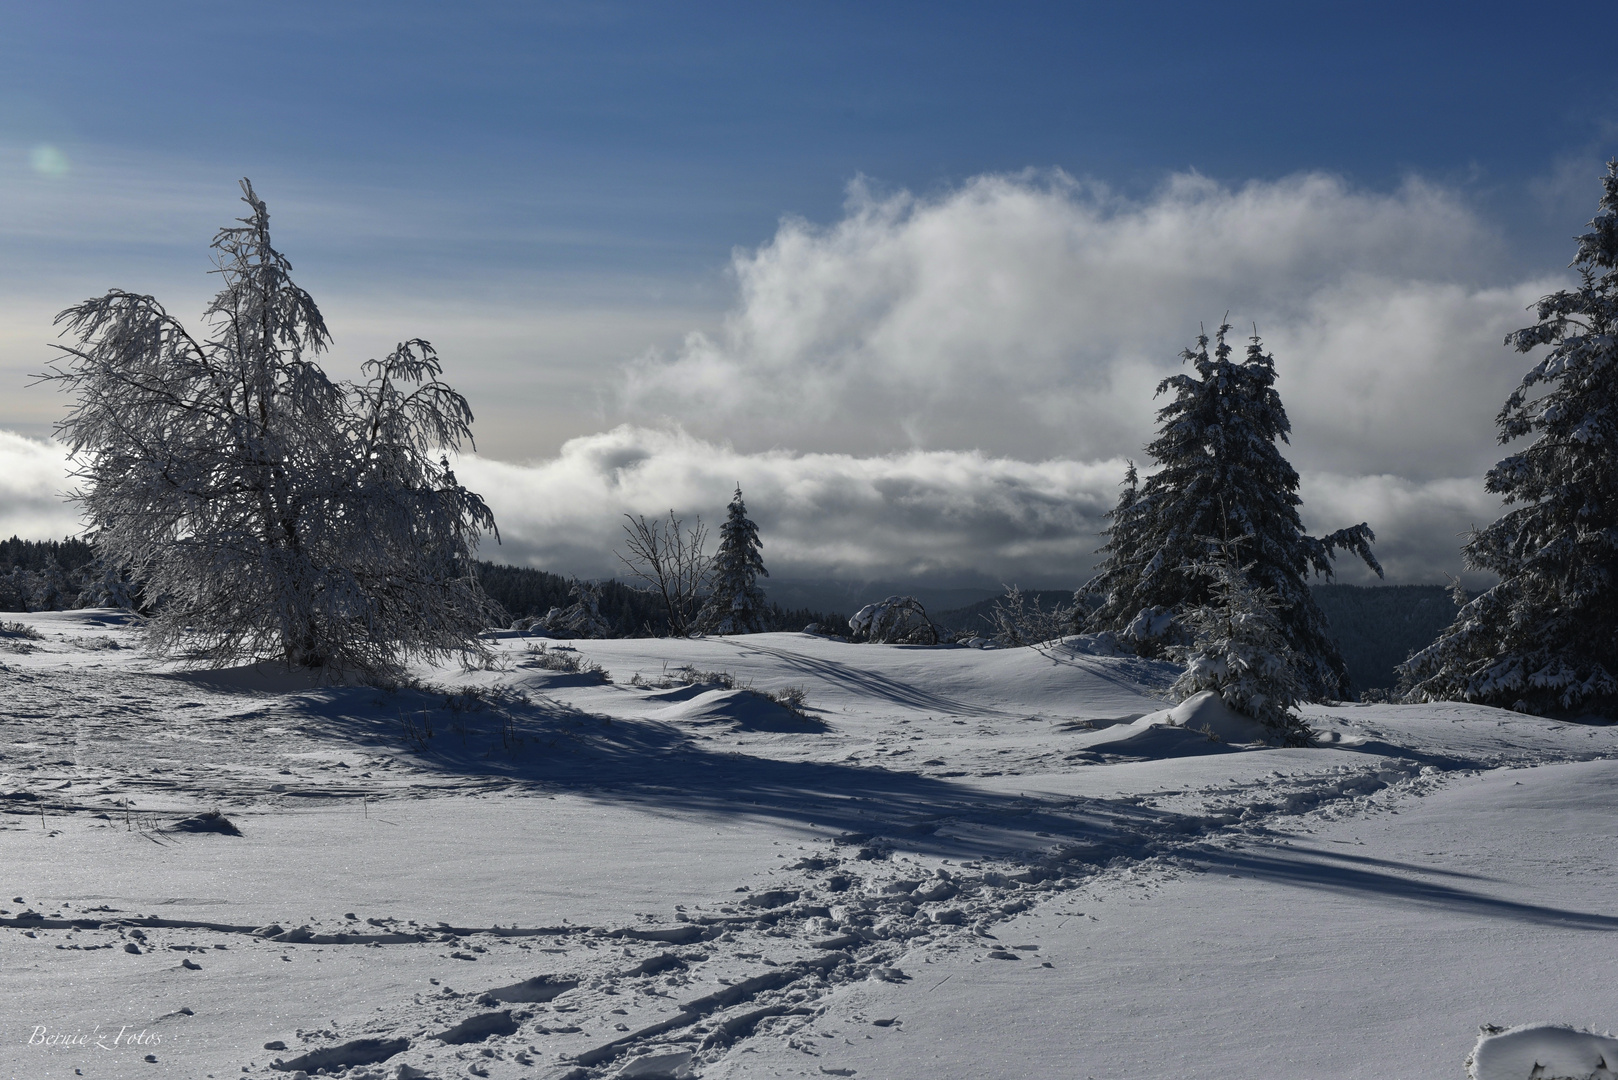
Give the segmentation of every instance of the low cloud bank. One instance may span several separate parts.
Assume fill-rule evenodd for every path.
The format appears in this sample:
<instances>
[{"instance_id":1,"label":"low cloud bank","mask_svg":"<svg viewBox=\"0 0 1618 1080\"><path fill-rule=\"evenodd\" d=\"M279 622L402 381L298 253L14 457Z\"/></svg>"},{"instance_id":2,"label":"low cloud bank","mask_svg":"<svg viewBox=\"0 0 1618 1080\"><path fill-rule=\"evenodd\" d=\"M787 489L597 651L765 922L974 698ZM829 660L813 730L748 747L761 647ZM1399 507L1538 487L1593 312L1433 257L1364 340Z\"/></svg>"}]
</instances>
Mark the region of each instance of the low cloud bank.
<instances>
[{"instance_id":1,"label":"low cloud bank","mask_svg":"<svg viewBox=\"0 0 1618 1080\"><path fill-rule=\"evenodd\" d=\"M737 482L764 537L766 563L776 575L848 578L952 578L972 571L1030 581L1071 580L1081 575L1124 471L1123 461L1023 461L970 451L911 451L880 456L772 451L750 454L676 430L623 427L570 441L549 461L519 466L470 456L455 466L463 482L482 492L495 508L504 544L485 546L485 556L595 576L622 572L611 552L621 547L623 513L651 516L675 512L717 524Z\"/></svg>"},{"instance_id":2,"label":"low cloud bank","mask_svg":"<svg viewBox=\"0 0 1618 1080\"><path fill-rule=\"evenodd\" d=\"M680 431L627 426L571 441L551 460L521 466L469 456L456 466L462 481L488 497L499 519L504 544L485 546L485 556L565 572L608 576L622 571L611 553L621 547L623 513L659 515L669 510L717 523L734 485L739 482L765 542L765 561L777 576L948 581L971 575L1043 586L1076 585L1089 575L1126 466L1122 459L1026 461L961 451L911 451L878 456L772 451L751 454ZM1369 520L1379 537L1377 550L1393 582L1437 582L1460 570L1457 533L1493 519L1499 506L1473 477L1416 481L1385 475L1304 474L1305 526L1322 532ZM1375 579L1343 562L1341 581L1367 582Z\"/></svg>"},{"instance_id":3,"label":"low cloud bank","mask_svg":"<svg viewBox=\"0 0 1618 1080\"><path fill-rule=\"evenodd\" d=\"M623 514L699 516L716 527L737 482L763 535L766 563L776 577L933 582L1001 581L1052 587L1076 586L1088 576L1126 467L1123 459L1027 461L970 451L914 451L872 456L771 451L750 454L679 430L625 426L568 441L553 459L520 465L468 454L454 464L461 481L487 498L496 515L503 543L484 542L484 558L592 577L620 575ZM1396 476L1305 473L1302 490L1306 526L1321 532L1368 520L1380 537L1376 549L1393 582L1439 581L1460 569L1458 533L1496 517L1499 502L1484 493L1480 478L1448 478L1419 482ZM0 535L44 539L74 534L80 529L76 509L60 495L70 486L65 453L59 445L0 431ZM1375 580L1344 561L1342 581Z\"/></svg>"}]
</instances>

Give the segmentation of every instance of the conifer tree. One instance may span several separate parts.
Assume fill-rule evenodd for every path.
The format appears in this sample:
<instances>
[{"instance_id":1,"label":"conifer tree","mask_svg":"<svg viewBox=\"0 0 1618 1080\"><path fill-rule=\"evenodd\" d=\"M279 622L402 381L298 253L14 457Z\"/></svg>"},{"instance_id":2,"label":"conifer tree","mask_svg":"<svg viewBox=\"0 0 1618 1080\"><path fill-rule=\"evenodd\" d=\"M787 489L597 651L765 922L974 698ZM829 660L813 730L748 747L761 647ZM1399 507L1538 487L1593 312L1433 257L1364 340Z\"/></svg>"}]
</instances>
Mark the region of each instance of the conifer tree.
<instances>
[{"instance_id":1,"label":"conifer tree","mask_svg":"<svg viewBox=\"0 0 1618 1080\"><path fill-rule=\"evenodd\" d=\"M1123 632L1132 625L1166 625L1166 613L1181 613L1211 601L1210 578L1198 570L1216 544L1234 551L1252 588L1273 593L1290 646L1300 658L1307 696L1318 700L1349 695L1346 670L1324 616L1308 592L1307 577L1312 573L1331 578L1333 555L1340 550L1355 553L1380 576L1382 572L1369 547L1375 536L1365 522L1316 539L1303 533L1299 514L1298 475L1276 445L1287 441L1291 426L1274 384L1275 365L1255 332L1242 361L1232 360L1226 324L1218 328L1211 356L1206 333L1181 358L1195 369L1163 379L1156 392L1173 391L1173 399L1158 411L1159 436L1145 448L1159 470L1138 482L1132 464L1126 488L1111 514L1099 573L1081 590L1105 597L1086 622L1086 629Z\"/></svg>"},{"instance_id":2,"label":"conifer tree","mask_svg":"<svg viewBox=\"0 0 1618 1080\"><path fill-rule=\"evenodd\" d=\"M1209 602L1182 613L1192 644L1170 648L1170 653L1187 667L1170 691L1182 700L1203 691L1215 692L1228 708L1260 721L1281 745L1302 746L1310 744L1313 735L1296 710L1306 691L1298 657L1287 641L1274 590L1254 588L1228 548L1216 545L1206 560L1193 567L1209 584Z\"/></svg>"},{"instance_id":3,"label":"conifer tree","mask_svg":"<svg viewBox=\"0 0 1618 1080\"><path fill-rule=\"evenodd\" d=\"M1539 713L1573 709L1618 714L1618 159L1608 163L1599 209L1576 248L1580 287L1546 296L1537 305L1537 323L1508 335L1505 343L1524 353L1546 345L1551 349L1532 367L1496 417L1501 444L1530 437L1529 445L1495 465L1486 476L1486 488L1512 507L1490 526L1472 532L1462 550L1467 567L1496 574L1500 582L1463 606L1449 629L1404 665L1402 686L1413 700L1460 699Z\"/></svg>"},{"instance_id":4,"label":"conifer tree","mask_svg":"<svg viewBox=\"0 0 1618 1080\"><path fill-rule=\"evenodd\" d=\"M756 525L747 516L739 484L728 507L728 517L720 529L720 538L712 573L712 591L698 618L699 627L707 632L722 634L757 633L766 629L767 601L755 579L769 576L760 556L761 543Z\"/></svg>"}]
</instances>

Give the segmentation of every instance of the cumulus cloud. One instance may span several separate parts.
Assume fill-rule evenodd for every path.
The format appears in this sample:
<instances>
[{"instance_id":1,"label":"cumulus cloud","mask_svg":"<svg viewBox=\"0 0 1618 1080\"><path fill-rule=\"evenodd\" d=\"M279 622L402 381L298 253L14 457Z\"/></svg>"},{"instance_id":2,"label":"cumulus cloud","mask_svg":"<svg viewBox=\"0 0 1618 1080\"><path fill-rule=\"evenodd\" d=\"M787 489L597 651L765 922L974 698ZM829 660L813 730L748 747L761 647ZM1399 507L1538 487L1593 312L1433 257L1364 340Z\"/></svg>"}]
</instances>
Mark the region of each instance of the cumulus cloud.
<instances>
[{"instance_id":1,"label":"cumulus cloud","mask_svg":"<svg viewBox=\"0 0 1618 1080\"><path fill-rule=\"evenodd\" d=\"M734 255L739 300L716 335L693 334L672 354L647 354L628 367L620 397L629 419L672 418L698 434L726 438L749 450L776 446L871 453L917 448L971 449L1028 459L1062 456L1091 460L1136 453L1151 434L1154 389L1204 323L1211 330L1228 309L1241 334L1255 321L1276 355L1301 467L1437 475L1477 467L1490 442L1489 420L1522 366L1499 342L1554 281L1495 284L1483 279L1500 257L1492 233L1458 197L1414 181L1389 194L1362 193L1329 176L1307 175L1229 188L1195 175L1177 176L1149 201L1131 202L1056 174L982 177L937 197L877 196L856 184L844 219L828 227L787 220L768 244Z\"/></svg>"},{"instance_id":2,"label":"cumulus cloud","mask_svg":"<svg viewBox=\"0 0 1618 1080\"><path fill-rule=\"evenodd\" d=\"M0 538L15 535L31 539L55 539L78 533L80 526L76 509L61 495L70 487L66 451L54 442L31 439L0 428Z\"/></svg>"}]
</instances>

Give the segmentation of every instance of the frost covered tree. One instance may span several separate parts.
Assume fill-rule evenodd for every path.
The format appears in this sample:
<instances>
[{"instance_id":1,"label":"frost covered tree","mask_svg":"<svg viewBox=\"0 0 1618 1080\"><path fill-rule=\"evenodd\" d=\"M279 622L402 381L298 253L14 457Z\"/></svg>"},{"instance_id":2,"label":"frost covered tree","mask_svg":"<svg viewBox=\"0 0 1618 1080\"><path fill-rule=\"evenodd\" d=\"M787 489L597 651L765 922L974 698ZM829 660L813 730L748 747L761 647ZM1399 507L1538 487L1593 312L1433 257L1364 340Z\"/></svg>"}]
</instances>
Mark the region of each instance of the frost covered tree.
<instances>
[{"instance_id":1,"label":"frost covered tree","mask_svg":"<svg viewBox=\"0 0 1618 1080\"><path fill-rule=\"evenodd\" d=\"M1365 522L1320 538L1304 535L1299 515L1298 475L1276 445L1287 441L1291 426L1274 384L1275 366L1255 332L1241 362L1232 358L1225 324L1218 329L1211 355L1206 333L1181 358L1195 370L1162 380L1156 393L1173 392L1173 399L1158 411L1159 436L1145 448L1158 469L1140 482L1132 464L1125 490L1109 517L1103 564L1082 591L1105 597L1085 622L1088 630L1124 633L1134 626L1165 630L1174 616L1210 601L1210 580L1196 568L1209 556L1209 544L1238 544L1246 579L1257 590L1274 592L1286 638L1300 658L1307 696L1315 700L1347 697L1347 674L1325 618L1307 590L1310 573L1331 577L1333 555L1340 550L1355 553L1380 576L1382 572L1369 547L1375 536ZM1173 644L1175 633L1157 633L1152 640Z\"/></svg>"},{"instance_id":2,"label":"frost covered tree","mask_svg":"<svg viewBox=\"0 0 1618 1080\"><path fill-rule=\"evenodd\" d=\"M1207 583L1208 601L1180 614L1192 643L1170 648L1170 655L1186 664L1186 670L1170 689L1181 701L1203 691L1214 691L1230 709L1260 721L1282 745L1298 746L1310 744L1313 735L1297 714L1297 706L1308 694L1300 658L1290 645L1280 613L1278 596L1273 589L1253 587L1249 579L1250 568L1239 566L1231 550L1236 545L1216 546L1213 555L1193 565L1190 571Z\"/></svg>"},{"instance_id":3,"label":"frost covered tree","mask_svg":"<svg viewBox=\"0 0 1618 1080\"><path fill-rule=\"evenodd\" d=\"M710 581L713 559L706 551L707 531L700 518L688 529L671 508L666 524L657 519L649 521L642 516L625 515L628 522L625 526L627 554L619 553L618 558L633 576L645 582L663 601L670 635L685 638L694 631Z\"/></svg>"},{"instance_id":4,"label":"frost covered tree","mask_svg":"<svg viewBox=\"0 0 1618 1080\"><path fill-rule=\"evenodd\" d=\"M495 521L481 498L459 485L443 454L471 441L472 414L464 398L438 379L442 369L431 346L420 340L403 341L385 360L366 362L362 384L333 382L313 361L331 340L315 301L290 279L290 262L271 245L268 209L244 179L248 216L219 231L211 247L223 287L203 314L208 333L196 337L152 297L116 290L68 309L57 320L75 340L49 378L76 398L57 435L72 451L83 504L101 560L130 573L159 604L149 639L160 650L199 649L218 662L277 655L293 666L383 672L407 655L441 656L479 649L475 638L490 610L470 565L476 541Z\"/></svg>"},{"instance_id":5,"label":"frost covered tree","mask_svg":"<svg viewBox=\"0 0 1618 1080\"><path fill-rule=\"evenodd\" d=\"M1599 209L1576 247L1580 287L1546 296L1537 305L1537 323L1507 336L1506 343L1525 353L1545 345L1550 349L1528 372L1496 417L1501 444L1527 438L1529 444L1491 468L1485 486L1510 508L1490 526L1472 532L1462 550L1467 567L1499 576L1499 583L1463 605L1452 625L1431 645L1404 664L1402 686L1414 700L1461 699L1539 713L1573 709L1618 714L1618 162L1609 162Z\"/></svg>"},{"instance_id":6,"label":"frost covered tree","mask_svg":"<svg viewBox=\"0 0 1618 1080\"><path fill-rule=\"evenodd\" d=\"M720 538L711 573L711 592L697 619L699 630L720 635L763 632L767 626L767 599L757 584L757 577L768 577L760 553L762 545L756 524L747 517L739 484L729 505L727 519L720 528Z\"/></svg>"}]
</instances>

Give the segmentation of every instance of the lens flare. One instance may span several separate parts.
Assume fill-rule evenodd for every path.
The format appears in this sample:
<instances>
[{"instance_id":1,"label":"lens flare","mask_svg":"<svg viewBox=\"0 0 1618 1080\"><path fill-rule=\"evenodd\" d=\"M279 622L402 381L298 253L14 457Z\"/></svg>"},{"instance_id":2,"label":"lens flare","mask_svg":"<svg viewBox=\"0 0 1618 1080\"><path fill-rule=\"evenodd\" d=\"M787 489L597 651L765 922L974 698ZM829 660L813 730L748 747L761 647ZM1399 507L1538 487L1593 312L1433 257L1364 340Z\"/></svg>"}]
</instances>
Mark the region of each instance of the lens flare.
<instances>
[{"instance_id":1,"label":"lens flare","mask_svg":"<svg viewBox=\"0 0 1618 1080\"><path fill-rule=\"evenodd\" d=\"M54 177L65 175L69 170L70 164L65 154L56 147L49 145L39 145L30 152L30 164L35 171L42 175Z\"/></svg>"}]
</instances>

